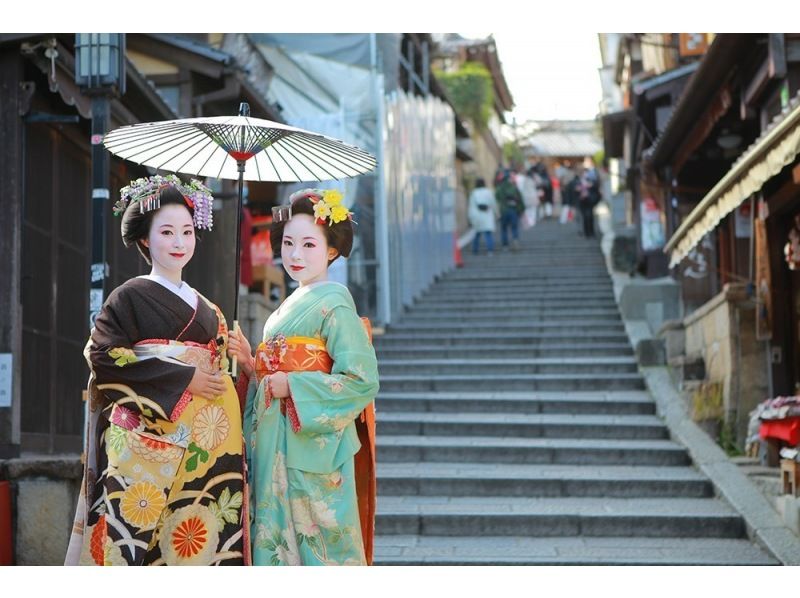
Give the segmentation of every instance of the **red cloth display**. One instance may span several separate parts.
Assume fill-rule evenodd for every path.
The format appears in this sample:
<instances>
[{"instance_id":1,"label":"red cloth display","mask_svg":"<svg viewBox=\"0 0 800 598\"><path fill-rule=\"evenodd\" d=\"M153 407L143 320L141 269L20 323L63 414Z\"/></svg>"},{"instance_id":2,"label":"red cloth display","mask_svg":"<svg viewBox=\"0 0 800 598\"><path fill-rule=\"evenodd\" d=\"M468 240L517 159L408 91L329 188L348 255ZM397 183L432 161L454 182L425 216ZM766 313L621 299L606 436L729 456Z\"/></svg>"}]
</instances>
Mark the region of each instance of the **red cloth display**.
<instances>
[{"instance_id":1,"label":"red cloth display","mask_svg":"<svg viewBox=\"0 0 800 598\"><path fill-rule=\"evenodd\" d=\"M249 208L245 206L242 211L241 228L240 283L248 287L253 284L253 267L251 249L253 218Z\"/></svg>"},{"instance_id":2,"label":"red cloth display","mask_svg":"<svg viewBox=\"0 0 800 598\"><path fill-rule=\"evenodd\" d=\"M786 441L790 446L794 446L800 443L800 417L791 417L786 419L762 421L759 431L759 434L762 439L778 439Z\"/></svg>"}]
</instances>

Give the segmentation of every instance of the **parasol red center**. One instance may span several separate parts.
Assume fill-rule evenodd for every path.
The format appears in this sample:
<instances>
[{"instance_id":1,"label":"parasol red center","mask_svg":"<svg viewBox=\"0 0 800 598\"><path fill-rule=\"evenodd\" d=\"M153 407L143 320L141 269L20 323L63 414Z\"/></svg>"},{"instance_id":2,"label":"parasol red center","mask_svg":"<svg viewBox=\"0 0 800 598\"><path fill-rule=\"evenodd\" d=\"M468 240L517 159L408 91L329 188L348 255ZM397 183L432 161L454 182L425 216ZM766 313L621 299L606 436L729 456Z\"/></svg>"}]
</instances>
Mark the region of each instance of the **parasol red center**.
<instances>
[{"instance_id":1,"label":"parasol red center","mask_svg":"<svg viewBox=\"0 0 800 598\"><path fill-rule=\"evenodd\" d=\"M232 150L228 152L231 157L238 161L245 161L249 159L256 154L253 152L234 151Z\"/></svg>"}]
</instances>

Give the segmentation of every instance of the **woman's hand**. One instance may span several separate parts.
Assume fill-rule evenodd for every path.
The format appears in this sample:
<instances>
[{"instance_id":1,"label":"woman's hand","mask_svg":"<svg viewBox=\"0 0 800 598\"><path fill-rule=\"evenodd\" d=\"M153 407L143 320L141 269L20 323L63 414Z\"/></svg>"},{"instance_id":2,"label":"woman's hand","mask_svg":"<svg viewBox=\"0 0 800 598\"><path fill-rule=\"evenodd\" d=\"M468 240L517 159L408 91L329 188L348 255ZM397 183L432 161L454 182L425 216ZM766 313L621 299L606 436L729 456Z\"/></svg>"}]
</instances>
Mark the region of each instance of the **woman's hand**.
<instances>
[{"instance_id":1,"label":"woman's hand","mask_svg":"<svg viewBox=\"0 0 800 598\"><path fill-rule=\"evenodd\" d=\"M248 377L252 377L254 370L254 361L250 344L245 336L240 329L238 330L229 332L228 347L228 356L237 359L238 365L241 369Z\"/></svg>"},{"instance_id":2,"label":"woman's hand","mask_svg":"<svg viewBox=\"0 0 800 598\"><path fill-rule=\"evenodd\" d=\"M269 383L273 398L284 398L289 396L290 392L288 381L288 375L282 371L269 375Z\"/></svg>"},{"instance_id":3,"label":"woman's hand","mask_svg":"<svg viewBox=\"0 0 800 598\"><path fill-rule=\"evenodd\" d=\"M219 372L212 374L206 373L195 367L195 373L191 381L186 390L197 396L201 396L209 400L213 400L224 392L225 388L221 374Z\"/></svg>"}]
</instances>

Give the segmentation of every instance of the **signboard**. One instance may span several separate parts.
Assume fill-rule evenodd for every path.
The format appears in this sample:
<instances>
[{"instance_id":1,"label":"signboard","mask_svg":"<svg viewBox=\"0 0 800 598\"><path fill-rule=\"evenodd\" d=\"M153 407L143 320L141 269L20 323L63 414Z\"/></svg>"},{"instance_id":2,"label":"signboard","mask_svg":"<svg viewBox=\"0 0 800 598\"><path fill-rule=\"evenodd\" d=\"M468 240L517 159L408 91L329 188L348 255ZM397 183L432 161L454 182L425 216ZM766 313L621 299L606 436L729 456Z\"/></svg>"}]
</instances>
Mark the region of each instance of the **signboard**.
<instances>
[{"instance_id":1,"label":"signboard","mask_svg":"<svg viewBox=\"0 0 800 598\"><path fill-rule=\"evenodd\" d=\"M739 206L735 211L735 238L751 238L751 205L750 201L746 201Z\"/></svg>"},{"instance_id":2,"label":"signboard","mask_svg":"<svg viewBox=\"0 0 800 598\"><path fill-rule=\"evenodd\" d=\"M12 391L12 353L2 353L0 356L0 407L11 407Z\"/></svg>"},{"instance_id":3,"label":"signboard","mask_svg":"<svg viewBox=\"0 0 800 598\"><path fill-rule=\"evenodd\" d=\"M663 248L665 241L665 234L661 211L655 199L647 197L641 201L641 237L642 249L645 251L651 251Z\"/></svg>"},{"instance_id":4,"label":"signboard","mask_svg":"<svg viewBox=\"0 0 800 598\"><path fill-rule=\"evenodd\" d=\"M706 33L679 33L679 52L680 56L697 56L705 54L708 48L708 38Z\"/></svg>"},{"instance_id":5,"label":"signboard","mask_svg":"<svg viewBox=\"0 0 800 598\"><path fill-rule=\"evenodd\" d=\"M756 314L756 340L770 340L772 328L771 323L772 316L771 293L771 277L767 238L766 223L759 208L759 217L754 219L755 247L755 276L757 305ZM759 203L763 203L763 199Z\"/></svg>"}]
</instances>

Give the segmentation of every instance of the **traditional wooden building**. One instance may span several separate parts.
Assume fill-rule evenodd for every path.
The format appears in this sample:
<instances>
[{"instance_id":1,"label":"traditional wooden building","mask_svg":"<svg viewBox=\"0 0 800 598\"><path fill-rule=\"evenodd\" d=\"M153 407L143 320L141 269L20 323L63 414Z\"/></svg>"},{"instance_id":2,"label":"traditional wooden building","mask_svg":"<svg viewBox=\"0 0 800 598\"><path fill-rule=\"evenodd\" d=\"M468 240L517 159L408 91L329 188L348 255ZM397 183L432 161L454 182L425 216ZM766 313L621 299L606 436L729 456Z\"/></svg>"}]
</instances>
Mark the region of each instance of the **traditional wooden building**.
<instances>
[{"instance_id":1,"label":"traditional wooden building","mask_svg":"<svg viewBox=\"0 0 800 598\"><path fill-rule=\"evenodd\" d=\"M89 372L81 353L89 331L88 311L89 265L91 258L91 99L75 85L74 34L2 35L0 39L0 128L4 142L0 178L4 183L3 209L0 221L4 282L0 284L0 311L8 315L0 334L0 353L10 355L13 385L9 395L0 400L0 457L16 456L22 451L52 453L79 452L82 440L83 411L80 399ZM253 115L279 121L278 112L268 104L233 56L213 47L205 35L194 38L162 34L127 34L126 93L111 100L110 130L126 124L187 117L236 113L239 101L249 101ZM235 262L233 238L236 222L232 183L220 183L215 191L219 199L214 231L202 240L186 275L190 284L220 301L225 313L233 313L233 277L219 274L231 271ZM118 219L112 216L110 205L106 211L106 260L109 266L106 289L113 289L125 280L148 270L138 252L126 250L121 243ZM151 174L145 169L112 157L110 168L111 200L130 179Z\"/></svg>"},{"instance_id":2,"label":"traditional wooden building","mask_svg":"<svg viewBox=\"0 0 800 598\"><path fill-rule=\"evenodd\" d=\"M693 373L683 384L692 401L719 400L712 411L722 421L722 444L742 449L746 443L748 414L759 402L776 395L794 395L800 391L800 353L794 271L784 255L788 244L790 249L798 194L797 154L800 78L800 39L794 34L660 34L658 39L630 35L620 49L619 76L628 113L605 118L606 145L628 161L628 184L635 210L645 195L651 196L662 236L650 252L642 251L647 261L646 273L656 275L668 272L680 285L682 316L664 331L670 363L679 374ZM644 49L654 40L660 43L661 64L671 67L654 76L646 76ZM644 230L640 207L637 232L641 251Z\"/></svg>"}]
</instances>

